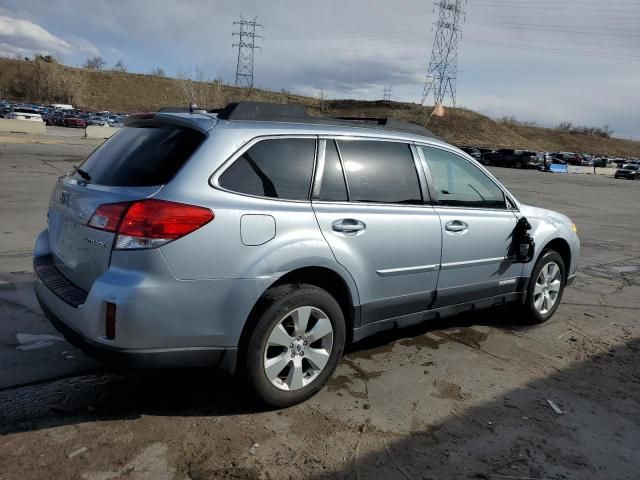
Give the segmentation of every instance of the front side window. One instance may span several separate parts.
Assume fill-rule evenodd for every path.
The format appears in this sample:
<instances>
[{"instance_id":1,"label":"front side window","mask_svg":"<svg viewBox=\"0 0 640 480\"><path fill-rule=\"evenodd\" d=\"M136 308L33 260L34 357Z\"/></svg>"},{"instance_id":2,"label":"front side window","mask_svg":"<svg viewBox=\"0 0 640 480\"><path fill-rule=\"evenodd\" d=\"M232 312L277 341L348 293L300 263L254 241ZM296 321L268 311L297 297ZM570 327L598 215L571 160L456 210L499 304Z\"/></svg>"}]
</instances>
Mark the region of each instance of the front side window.
<instances>
[{"instance_id":1,"label":"front side window","mask_svg":"<svg viewBox=\"0 0 640 480\"><path fill-rule=\"evenodd\" d=\"M425 147L419 147L423 153L435 185L436 194L439 204L449 206L454 206L478 208L485 208L506 209L507 205L504 193L486 174L462 157L440 149Z\"/></svg>"},{"instance_id":2,"label":"front side window","mask_svg":"<svg viewBox=\"0 0 640 480\"><path fill-rule=\"evenodd\" d=\"M409 145L403 143L379 141L339 140L338 145L346 177L351 202L362 202L404 204L422 204L422 197L417 173Z\"/></svg>"},{"instance_id":3,"label":"front side window","mask_svg":"<svg viewBox=\"0 0 640 480\"><path fill-rule=\"evenodd\" d=\"M224 188L235 192L257 196L291 200L307 200L310 188L315 155L315 139L288 138L263 140L251 147L234 162L220 177L219 184Z\"/></svg>"}]
</instances>

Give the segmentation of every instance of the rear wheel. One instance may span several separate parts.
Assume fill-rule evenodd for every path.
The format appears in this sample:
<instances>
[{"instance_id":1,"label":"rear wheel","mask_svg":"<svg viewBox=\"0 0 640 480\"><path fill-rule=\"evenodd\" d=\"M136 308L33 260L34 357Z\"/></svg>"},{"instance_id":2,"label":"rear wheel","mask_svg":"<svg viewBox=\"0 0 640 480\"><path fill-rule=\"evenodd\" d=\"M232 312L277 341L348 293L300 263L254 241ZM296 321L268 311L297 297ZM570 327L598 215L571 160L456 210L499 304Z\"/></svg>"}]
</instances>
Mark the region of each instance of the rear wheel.
<instances>
[{"instance_id":1,"label":"rear wheel","mask_svg":"<svg viewBox=\"0 0 640 480\"><path fill-rule=\"evenodd\" d=\"M316 286L304 284L278 286L268 290L257 307L257 320L248 340L243 365L246 379L250 387L261 400L276 407L290 406L308 399L323 387L335 369L344 349L346 334L344 316L338 303L328 292Z\"/></svg>"},{"instance_id":2,"label":"rear wheel","mask_svg":"<svg viewBox=\"0 0 640 480\"><path fill-rule=\"evenodd\" d=\"M543 323L551 318L559 306L563 293L566 281L565 264L559 253L553 250L544 250L540 256L532 272L527 291L527 296L524 304L518 305L516 312L518 316L518 321L525 324L534 324Z\"/></svg>"}]
</instances>

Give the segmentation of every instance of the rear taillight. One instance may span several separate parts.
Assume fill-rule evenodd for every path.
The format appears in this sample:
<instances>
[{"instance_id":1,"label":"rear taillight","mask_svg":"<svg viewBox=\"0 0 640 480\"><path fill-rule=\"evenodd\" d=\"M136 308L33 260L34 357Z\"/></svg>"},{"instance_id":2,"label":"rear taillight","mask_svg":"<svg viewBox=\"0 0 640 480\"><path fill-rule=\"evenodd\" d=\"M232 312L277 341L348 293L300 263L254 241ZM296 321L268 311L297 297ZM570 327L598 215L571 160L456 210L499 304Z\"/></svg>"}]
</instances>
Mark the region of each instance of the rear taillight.
<instances>
[{"instance_id":1,"label":"rear taillight","mask_svg":"<svg viewBox=\"0 0 640 480\"><path fill-rule=\"evenodd\" d=\"M114 249L144 249L155 248L186 235L205 225L214 219L214 213L208 208L154 199L147 199L133 202L106 204L99 207L88 222L90 227L117 233Z\"/></svg>"}]
</instances>

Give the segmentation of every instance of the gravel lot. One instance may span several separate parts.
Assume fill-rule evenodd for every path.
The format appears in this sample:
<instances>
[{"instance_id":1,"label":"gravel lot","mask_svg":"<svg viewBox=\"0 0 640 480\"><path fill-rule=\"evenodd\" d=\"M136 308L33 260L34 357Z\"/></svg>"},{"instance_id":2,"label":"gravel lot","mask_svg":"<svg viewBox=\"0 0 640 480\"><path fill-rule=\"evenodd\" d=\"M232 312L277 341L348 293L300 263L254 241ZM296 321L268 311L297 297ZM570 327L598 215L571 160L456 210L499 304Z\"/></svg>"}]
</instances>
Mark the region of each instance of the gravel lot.
<instances>
[{"instance_id":1,"label":"gravel lot","mask_svg":"<svg viewBox=\"0 0 640 480\"><path fill-rule=\"evenodd\" d=\"M104 368L61 340L37 350L17 350L16 333L57 334L42 316L32 293L31 250L35 237L46 221L46 204L55 179L98 145L81 139L57 137L52 135L35 140L12 136L0 137L0 361L0 479L52 478L117 479L297 478L478 479L637 479L640 468L640 324L640 224L638 210L640 183L590 175L564 175L494 168L495 172L521 201L561 211L576 221L583 246L580 273L551 322L531 329L515 326L503 310L484 311L381 335L351 347L327 388L311 400L288 410L266 411L257 406L233 380L207 370L125 372ZM565 414L557 415L546 400L554 401Z\"/></svg>"}]
</instances>

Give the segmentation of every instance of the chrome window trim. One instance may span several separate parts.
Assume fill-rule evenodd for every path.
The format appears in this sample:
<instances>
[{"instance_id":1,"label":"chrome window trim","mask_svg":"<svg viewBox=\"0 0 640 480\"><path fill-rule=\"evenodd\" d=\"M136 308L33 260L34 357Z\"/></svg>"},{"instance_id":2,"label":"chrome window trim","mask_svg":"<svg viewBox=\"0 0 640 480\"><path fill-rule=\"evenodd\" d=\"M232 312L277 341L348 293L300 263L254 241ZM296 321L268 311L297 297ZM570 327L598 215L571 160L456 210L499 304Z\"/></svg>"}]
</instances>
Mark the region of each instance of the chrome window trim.
<instances>
[{"instance_id":1,"label":"chrome window trim","mask_svg":"<svg viewBox=\"0 0 640 480\"><path fill-rule=\"evenodd\" d=\"M467 158L451 148L448 148L438 145L426 143L414 142L417 147L421 147L438 149L456 156L461 159L469 163L483 174L501 190L505 196L505 202L506 204L504 209L468 206L459 206L441 205L436 197L432 198L434 207L450 209L452 208L459 209L469 209L489 211L504 211L519 212L519 204L508 190L488 171L471 158ZM417 148L423 164L430 188L435 192L435 184L429 168L428 163L421 148Z\"/></svg>"},{"instance_id":2,"label":"chrome window trim","mask_svg":"<svg viewBox=\"0 0 640 480\"><path fill-rule=\"evenodd\" d=\"M318 151L318 135L312 134L276 134L274 135L266 135L254 137L239 148L212 173L209 178L209 185L213 188L224 192L251 198L262 199L273 201L299 203L310 203L310 193L314 185L314 177L316 166ZM310 188L307 194L307 199L303 200L287 199L248 194L228 189L220 185L219 180L221 175L240 157L253 146L262 141L274 139L310 139L315 140L313 165L310 182Z\"/></svg>"}]
</instances>

